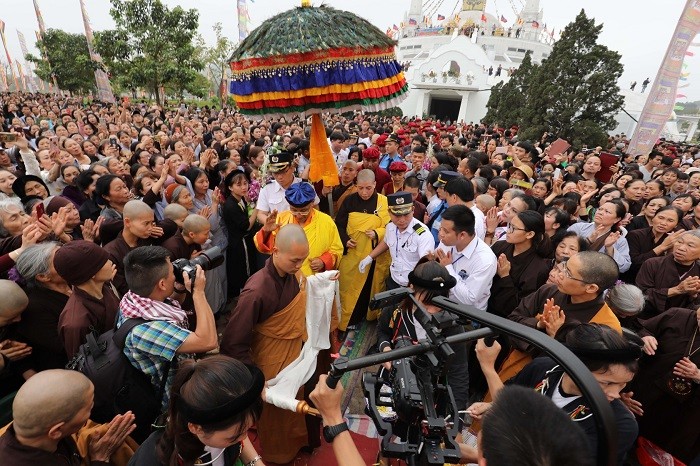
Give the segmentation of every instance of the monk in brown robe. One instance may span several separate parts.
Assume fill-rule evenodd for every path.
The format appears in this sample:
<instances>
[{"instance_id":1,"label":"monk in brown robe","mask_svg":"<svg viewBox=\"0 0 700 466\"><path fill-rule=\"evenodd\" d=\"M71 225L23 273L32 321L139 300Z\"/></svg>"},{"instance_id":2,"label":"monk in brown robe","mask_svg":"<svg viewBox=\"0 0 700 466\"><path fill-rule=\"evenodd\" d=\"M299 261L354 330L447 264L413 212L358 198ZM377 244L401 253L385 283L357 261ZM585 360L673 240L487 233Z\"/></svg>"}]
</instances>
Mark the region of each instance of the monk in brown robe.
<instances>
[{"instance_id":1,"label":"monk in brown robe","mask_svg":"<svg viewBox=\"0 0 700 466\"><path fill-rule=\"evenodd\" d=\"M595 251L585 251L572 256L566 263L554 284L544 284L537 291L522 299L519 304L508 317L511 320L542 331L553 337L565 323L595 323L609 326L622 335L622 328L619 320L604 301L604 291L614 285L619 275L619 269L614 259L606 254ZM504 382L516 376L537 354L537 348L522 340L510 339L509 343L512 349L498 369L498 377ZM483 401L491 401L491 393L487 393ZM480 430L479 424L474 423L471 430Z\"/></svg>"},{"instance_id":2,"label":"monk in brown robe","mask_svg":"<svg viewBox=\"0 0 700 466\"><path fill-rule=\"evenodd\" d=\"M359 168L357 163L353 160L347 160L342 167L340 175L340 183L338 186L328 189L332 189L333 209L333 217L335 217L344 201L347 197L357 192L357 188L355 184L355 179L358 173Z\"/></svg>"},{"instance_id":3,"label":"monk in brown robe","mask_svg":"<svg viewBox=\"0 0 700 466\"><path fill-rule=\"evenodd\" d=\"M684 233L673 243L672 252L663 257L649 259L644 262L636 278L636 284L646 295L647 301L643 314L643 318L649 318L659 314L672 307L694 308L700 305L700 266L697 262L700 258L700 230L695 230Z\"/></svg>"},{"instance_id":4,"label":"monk in brown robe","mask_svg":"<svg viewBox=\"0 0 700 466\"><path fill-rule=\"evenodd\" d=\"M306 299L300 270L309 253L309 245L303 229L297 225L290 224L282 227L278 232L272 254L265 267L250 277L245 286L224 332L221 344L221 353L236 358L247 364L254 364L262 370L266 380L270 380L299 356L306 336ZM257 426L263 456L266 462L285 463L292 461L300 449L309 443L304 415L281 409L269 404L264 409Z\"/></svg>"},{"instance_id":5,"label":"monk in brown robe","mask_svg":"<svg viewBox=\"0 0 700 466\"><path fill-rule=\"evenodd\" d=\"M184 258L189 259L195 258L202 249L202 245L208 240L210 233L210 224L207 218L197 214L189 214L186 218L183 224L182 232L169 238L163 243L163 247L167 249L171 255L171 261Z\"/></svg>"},{"instance_id":6,"label":"monk in brown robe","mask_svg":"<svg viewBox=\"0 0 700 466\"><path fill-rule=\"evenodd\" d=\"M564 323L596 323L606 325L622 334L620 321L604 301L604 291L614 285L619 273L618 265L610 256L596 251L584 251L573 256L568 260L558 278L558 284L545 284L534 293L524 298L508 317L511 320L545 332L553 336ZM535 348L525 341L512 339L510 343L515 350L501 367L500 376L508 366L512 366L511 373L505 375L504 381L515 375L528 362ZM557 315L550 320L543 316L554 307Z\"/></svg>"},{"instance_id":7,"label":"monk in brown robe","mask_svg":"<svg viewBox=\"0 0 700 466\"><path fill-rule=\"evenodd\" d=\"M659 315L641 322L645 330L654 336L644 336L645 344L644 350L646 354L640 361L640 369L630 386L634 399L642 404L643 415L638 418L640 435L650 440L685 463L690 464L700 453L700 390L698 386L700 379L700 337L698 337L700 321L700 311L678 308L672 308Z\"/></svg>"}]
</instances>

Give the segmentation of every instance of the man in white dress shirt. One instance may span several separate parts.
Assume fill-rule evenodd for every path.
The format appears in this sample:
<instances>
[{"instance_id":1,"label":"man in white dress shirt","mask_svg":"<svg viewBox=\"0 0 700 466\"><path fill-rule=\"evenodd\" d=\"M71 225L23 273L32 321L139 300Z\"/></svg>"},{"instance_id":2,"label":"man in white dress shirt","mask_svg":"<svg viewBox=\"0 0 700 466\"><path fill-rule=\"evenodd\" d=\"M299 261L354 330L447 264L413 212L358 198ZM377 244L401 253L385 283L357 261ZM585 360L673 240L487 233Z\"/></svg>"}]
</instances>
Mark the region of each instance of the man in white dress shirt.
<instances>
[{"instance_id":1,"label":"man in white dress shirt","mask_svg":"<svg viewBox=\"0 0 700 466\"><path fill-rule=\"evenodd\" d=\"M475 218L471 209L464 205L455 205L447 208L443 213L439 234L440 243L435 252L436 258L457 280L457 285L450 290L450 298L466 305L470 305L486 312L493 277L496 273L497 267L497 258L489 246L475 235Z\"/></svg>"},{"instance_id":2,"label":"man in white dress shirt","mask_svg":"<svg viewBox=\"0 0 700 466\"><path fill-rule=\"evenodd\" d=\"M476 236L483 241L486 233L485 217L484 213L475 205L474 198L474 188L472 182L465 177L461 176L456 178L449 180L444 187L445 195L445 200L448 207L455 205L464 205L470 208L474 214L475 218L475 224L474 228Z\"/></svg>"}]
</instances>

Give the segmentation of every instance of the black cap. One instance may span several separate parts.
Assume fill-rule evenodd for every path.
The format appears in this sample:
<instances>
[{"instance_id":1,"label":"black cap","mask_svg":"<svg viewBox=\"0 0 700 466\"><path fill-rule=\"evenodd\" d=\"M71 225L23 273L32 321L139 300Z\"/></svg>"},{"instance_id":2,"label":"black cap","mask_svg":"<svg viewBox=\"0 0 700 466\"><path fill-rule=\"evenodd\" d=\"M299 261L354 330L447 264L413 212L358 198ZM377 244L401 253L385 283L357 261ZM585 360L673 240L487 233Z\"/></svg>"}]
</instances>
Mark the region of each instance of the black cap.
<instances>
[{"instance_id":1,"label":"black cap","mask_svg":"<svg viewBox=\"0 0 700 466\"><path fill-rule=\"evenodd\" d=\"M442 187L450 180L458 177L461 175L457 172L453 171L442 171L439 175L437 181L433 183L433 187Z\"/></svg>"},{"instance_id":2,"label":"black cap","mask_svg":"<svg viewBox=\"0 0 700 466\"><path fill-rule=\"evenodd\" d=\"M387 196L388 204L388 208L390 212L399 215L408 214L413 206L413 199L412 194L404 191L400 192L394 193Z\"/></svg>"},{"instance_id":3,"label":"black cap","mask_svg":"<svg viewBox=\"0 0 700 466\"><path fill-rule=\"evenodd\" d=\"M268 170L272 173L280 172L285 170L292 162L294 158L294 155L288 152L281 152L269 156L269 161Z\"/></svg>"},{"instance_id":4,"label":"black cap","mask_svg":"<svg viewBox=\"0 0 700 466\"><path fill-rule=\"evenodd\" d=\"M401 144L400 139L398 135L394 133L388 135L384 142L390 142L388 141L394 142L398 144Z\"/></svg>"}]
</instances>

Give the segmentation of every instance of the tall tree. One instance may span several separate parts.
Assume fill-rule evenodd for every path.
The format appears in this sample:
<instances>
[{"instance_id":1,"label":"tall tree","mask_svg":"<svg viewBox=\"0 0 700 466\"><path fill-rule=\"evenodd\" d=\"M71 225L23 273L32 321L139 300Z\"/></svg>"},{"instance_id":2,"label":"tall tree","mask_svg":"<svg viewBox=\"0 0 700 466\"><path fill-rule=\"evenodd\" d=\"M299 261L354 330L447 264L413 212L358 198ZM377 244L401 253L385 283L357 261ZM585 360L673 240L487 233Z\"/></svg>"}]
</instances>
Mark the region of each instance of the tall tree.
<instances>
[{"instance_id":1,"label":"tall tree","mask_svg":"<svg viewBox=\"0 0 700 466\"><path fill-rule=\"evenodd\" d=\"M216 37L216 44L212 47L208 47L204 46L203 41L199 38L203 48L203 59L206 68L207 74L212 76L213 80L213 84L216 89L217 97L222 98L220 85L228 76L229 64L229 60L236 46L236 44L223 34L223 28L221 23L217 22L213 27Z\"/></svg>"},{"instance_id":2,"label":"tall tree","mask_svg":"<svg viewBox=\"0 0 700 466\"><path fill-rule=\"evenodd\" d=\"M38 41L36 45L39 50L44 50L48 58L48 63L43 57L39 57L29 54L25 58L36 65L36 74L44 81L51 82L52 73L55 74L59 88L74 93L89 93L95 89L95 77L94 73L96 64L91 59L89 55L86 36L82 34L75 34L55 29L48 29L44 35L42 40Z\"/></svg>"},{"instance_id":3,"label":"tall tree","mask_svg":"<svg viewBox=\"0 0 700 466\"><path fill-rule=\"evenodd\" d=\"M544 132L551 131L575 144L603 145L607 137L607 132L617 126L614 117L622 108L624 101L617 83L623 71L619 53L597 43L602 24L596 25L594 19L587 17L582 9L574 21L563 30L561 37L555 44L551 53L525 82L527 88L526 101L521 118L522 130L521 137L534 140L539 139Z\"/></svg>"},{"instance_id":4,"label":"tall tree","mask_svg":"<svg viewBox=\"0 0 700 466\"><path fill-rule=\"evenodd\" d=\"M116 28L96 34L96 46L111 74L123 88L133 89L143 88L155 95L159 103L161 96L159 90L163 87L178 89L182 92L196 81L197 72L204 67L193 41L197 31L199 14L196 9L185 10L179 6L171 10L159 0L111 0L112 7L109 12L116 24Z\"/></svg>"},{"instance_id":5,"label":"tall tree","mask_svg":"<svg viewBox=\"0 0 700 466\"><path fill-rule=\"evenodd\" d=\"M520 124L523 114L523 110L526 104L527 81L531 78L532 73L536 71L538 65L534 64L531 59L531 53L527 52L520 66L513 73L507 83L500 82L492 87L490 96L487 105L488 111L483 121L488 124L498 123L502 126L509 127L514 124Z\"/></svg>"}]
</instances>

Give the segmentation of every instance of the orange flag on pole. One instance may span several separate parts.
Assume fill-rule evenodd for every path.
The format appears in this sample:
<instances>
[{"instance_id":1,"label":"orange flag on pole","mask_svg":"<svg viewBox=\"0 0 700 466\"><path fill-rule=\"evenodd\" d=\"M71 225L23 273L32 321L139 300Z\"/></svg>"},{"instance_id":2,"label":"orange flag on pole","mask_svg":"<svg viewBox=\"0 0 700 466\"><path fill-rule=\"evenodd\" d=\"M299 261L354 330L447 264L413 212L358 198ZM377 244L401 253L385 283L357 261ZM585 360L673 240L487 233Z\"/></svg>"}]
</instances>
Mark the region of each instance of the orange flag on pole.
<instances>
[{"instance_id":1,"label":"orange flag on pole","mask_svg":"<svg viewBox=\"0 0 700 466\"><path fill-rule=\"evenodd\" d=\"M322 121L320 114L314 113L312 117L310 140L310 163L309 180L312 182L323 181L325 187L330 187L339 185L338 169L327 140L325 127Z\"/></svg>"}]
</instances>

